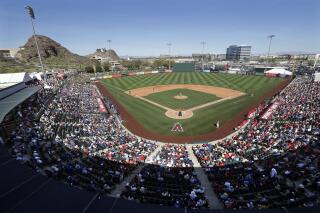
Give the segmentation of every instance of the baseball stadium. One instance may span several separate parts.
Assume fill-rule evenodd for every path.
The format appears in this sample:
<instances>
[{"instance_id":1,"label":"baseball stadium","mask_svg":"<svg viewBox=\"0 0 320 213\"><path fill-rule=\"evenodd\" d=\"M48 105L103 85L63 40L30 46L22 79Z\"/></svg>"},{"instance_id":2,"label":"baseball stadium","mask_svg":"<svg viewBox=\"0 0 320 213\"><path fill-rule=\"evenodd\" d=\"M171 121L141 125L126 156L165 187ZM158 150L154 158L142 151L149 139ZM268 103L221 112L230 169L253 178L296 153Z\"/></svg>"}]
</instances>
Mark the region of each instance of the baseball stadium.
<instances>
[{"instance_id":1,"label":"baseball stadium","mask_svg":"<svg viewBox=\"0 0 320 213\"><path fill-rule=\"evenodd\" d=\"M136 211L201 211L220 211L246 208L249 212L263 208L299 211L299 207L310 205L307 209L313 211L319 197L317 169L319 126L319 83L314 75L275 77L218 73L188 72L139 72L108 75L89 81L90 75L80 73L70 73L57 81L58 77L54 75L47 76L45 85L52 85L46 88L35 78L18 85L19 90L2 99L1 122L1 137L5 144L1 149L0 168L6 170L6 175L1 177L7 184L1 186L1 209L5 211L36 210L29 204L19 205L25 199L31 202L45 201L50 198L61 202L68 201L63 207L51 206L52 212L69 209L81 212L81 203L86 203L85 212L114 208L121 212L133 205ZM76 196L70 203L66 196ZM3 96L12 90L1 90ZM10 150L12 157L7 154L6 149Z\"/></svg>"},{"instance_id":2,"label":"baseball stadium","mask_svg":"<svg viewBox=\"0 0 320 213\"><path fill-rule=\"evenodd\" d=\"M93 213L97 212L116 213L294 213L320 213L320 76L319 31L317 15L320 4L315 0L303 2L298 0L268 1L241 0L217 1L149 1L145 0L89 1L49 1L29 0L37 9L37 14L31 5L25 6L23 1L0 1L0 192L0 213ZM61 44L47 36L61 38ZM44 35L37 34L38 26ZM27 41L21 47L21 40Z\"/></svg>"}]
</instances>

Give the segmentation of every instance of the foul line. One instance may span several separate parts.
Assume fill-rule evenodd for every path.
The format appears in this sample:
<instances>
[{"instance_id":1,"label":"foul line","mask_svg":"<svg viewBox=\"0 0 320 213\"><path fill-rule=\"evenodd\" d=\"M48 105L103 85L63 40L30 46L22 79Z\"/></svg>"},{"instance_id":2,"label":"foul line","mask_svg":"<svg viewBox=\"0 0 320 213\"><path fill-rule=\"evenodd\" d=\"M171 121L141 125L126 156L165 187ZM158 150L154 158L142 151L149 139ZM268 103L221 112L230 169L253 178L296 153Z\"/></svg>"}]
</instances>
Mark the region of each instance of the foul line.
<instances>
[{"instance_id":1,"label":"foul line","mask_svg":"<svg viewBox=\"0 0 320 213\"><path fill-rule=\"evenodd\" d=\"M225 98L210 102L200 105L187 109L183 110L184 111L196 111L196 110L210 106L224 101L233 99L239 97L243 96L242 95L240 96L232 96ZM157 103L150 100L142 97L140 96L131 96L140 99L151 104L166 110L168 111L169 110L176 111L176 110L169 108Z\"/></svg>"},{"instance_id":2,"label":"foul line","mask_svg":"<svg viewBox=\"0 0 320 213\"><path fill-rule=\"evenodd\" d=\"M161 108L165 109L166 110L173 110L169 108L157 103L150 100L142 97L140 96L132 96L134 97L142 100L149 103Z\"/></svg>"}]
</instances>

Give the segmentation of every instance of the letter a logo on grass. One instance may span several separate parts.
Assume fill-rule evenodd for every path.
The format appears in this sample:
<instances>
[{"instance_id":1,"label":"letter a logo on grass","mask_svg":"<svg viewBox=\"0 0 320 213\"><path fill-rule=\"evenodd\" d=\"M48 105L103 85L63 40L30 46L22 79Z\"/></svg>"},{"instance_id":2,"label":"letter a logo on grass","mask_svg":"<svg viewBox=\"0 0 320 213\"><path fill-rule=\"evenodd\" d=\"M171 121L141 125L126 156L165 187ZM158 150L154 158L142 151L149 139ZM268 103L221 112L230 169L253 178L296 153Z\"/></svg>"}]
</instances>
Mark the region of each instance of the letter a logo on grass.
<instances>
[{"instance_id":1,"label":"letter a logo on grass","mask_svg":"<svg viewBox=\"0 0 320 213\"><path fill-rule=\"evenodd\" d=\"M171 131L176 132L184 132L184 131L181 124L178 122L174 124L171 130Z\"/></svg>"}]
</instances>

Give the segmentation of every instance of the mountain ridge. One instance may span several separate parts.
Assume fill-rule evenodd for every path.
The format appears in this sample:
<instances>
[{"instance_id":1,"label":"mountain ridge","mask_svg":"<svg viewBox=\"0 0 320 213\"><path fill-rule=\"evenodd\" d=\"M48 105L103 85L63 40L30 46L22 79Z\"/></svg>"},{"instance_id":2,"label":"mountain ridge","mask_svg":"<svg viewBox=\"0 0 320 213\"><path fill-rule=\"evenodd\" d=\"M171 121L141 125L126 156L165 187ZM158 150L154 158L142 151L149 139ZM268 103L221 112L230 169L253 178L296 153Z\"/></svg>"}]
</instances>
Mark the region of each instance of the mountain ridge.
<instances>
[{"instance_id":1,"label":"mountain ridge","mask_svg":"<svg viewBox=\"0 0 320 213\"><path fill-rule=\"evenodd\" d=\"M84 65L88 65L93 64L93 61L84 56L81 56L77 54L73 53L59 43L52 39L46 36L42 35L37 35L37 39L40 53L45 65L50 67L53 66L71 66L71 67L79 65L79 66ZM18 52L16 56L17 60L28 63L38 63L38 55L36 47L33 36L31 36Z\"/></svg>"}]
</instances>

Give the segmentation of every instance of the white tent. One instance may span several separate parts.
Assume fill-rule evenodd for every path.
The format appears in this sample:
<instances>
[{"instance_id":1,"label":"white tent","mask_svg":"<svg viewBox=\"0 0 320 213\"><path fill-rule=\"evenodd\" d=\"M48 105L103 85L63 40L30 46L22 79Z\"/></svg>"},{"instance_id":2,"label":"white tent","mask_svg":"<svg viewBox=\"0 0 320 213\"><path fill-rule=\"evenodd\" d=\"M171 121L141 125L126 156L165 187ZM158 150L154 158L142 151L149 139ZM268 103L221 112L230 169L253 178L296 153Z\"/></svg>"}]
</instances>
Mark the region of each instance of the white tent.
<instances>
[{"instance_id":1,"label":"white tent","mask_svg":"<svg viewBox=\"0 0 320 213\"><path fill-rule=\"evenodd\" d=\"M320 82L320 72L316 72L314 75L315 78L315 82Z\"/></svg>"},{"instance_id":2,"label":"white tent","mask_svg":"<svg viewBox=\"0 0 320 213\"><path fill-rule=\"evenodd\" d=\"M0 84L16 83L27 82L31 80L33 80L32 79L27 72L22 72L18 73L8 73L0 74Z\"/></svg>"},{"instance_id":3,"label":"white tent","mask_svg":"<svg viewBox=\"0 0 320 213\"><path fill-rule=\"evenodd\" d=\"M292 74L293 73L289 71L282 68L276 68L266 71L265 72L266 75L276 75L287 76L291 76Z\"/></svg>"}]
</instances>

